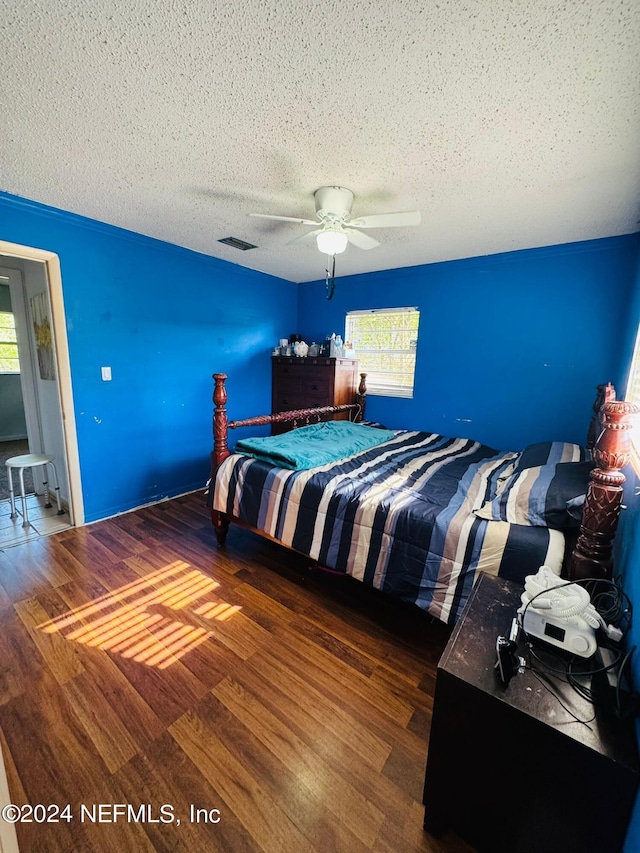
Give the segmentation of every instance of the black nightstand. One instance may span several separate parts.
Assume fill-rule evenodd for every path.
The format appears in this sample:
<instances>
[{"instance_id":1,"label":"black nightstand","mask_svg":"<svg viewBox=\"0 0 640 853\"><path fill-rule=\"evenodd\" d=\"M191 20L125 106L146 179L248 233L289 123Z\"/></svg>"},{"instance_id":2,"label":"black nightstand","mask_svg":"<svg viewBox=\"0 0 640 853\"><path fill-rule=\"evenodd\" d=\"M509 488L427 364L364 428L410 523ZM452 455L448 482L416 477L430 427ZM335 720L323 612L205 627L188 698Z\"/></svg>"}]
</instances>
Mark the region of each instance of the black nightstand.
<instances>
[{"instance_id":1,"label":"black nightstand","mask_svg":"<svg viewBox=\"0 0 640 853\"><path fill-rule=\"evenodd\" d=\"M612 853L622 847L639 780L638 753L633 722L595 719L588 727L574 720L529 671L516 675L505 689L494 672L496 636L508 634L522 591L519 585L485 575L480 578L439 662L424 791L425 829L436 836L449 829L480 850L492 853L588 853ZM586 721L594 715L593 707L568 685L555 680L550 685L577 717Z\"/></svg>"}]
</instances>

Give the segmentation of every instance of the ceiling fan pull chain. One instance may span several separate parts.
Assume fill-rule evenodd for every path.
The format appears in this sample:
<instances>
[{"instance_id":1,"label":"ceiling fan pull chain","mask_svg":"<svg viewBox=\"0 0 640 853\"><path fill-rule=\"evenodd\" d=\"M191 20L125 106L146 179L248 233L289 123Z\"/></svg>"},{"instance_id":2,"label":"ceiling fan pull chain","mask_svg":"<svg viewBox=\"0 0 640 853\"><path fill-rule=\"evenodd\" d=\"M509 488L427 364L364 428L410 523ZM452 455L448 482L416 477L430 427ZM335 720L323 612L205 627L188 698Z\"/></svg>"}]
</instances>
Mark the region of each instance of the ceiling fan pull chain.
<instances>
[{"instance_id":1,"label":"ceiling fan pull chain","mask_svg":"<svg viewBox=\"0 0 640 853\"><path fill-rule=\"evenodd\" d=\"M325 285L327 293L326 300L331 300L333 296L335 288L335 255L327 257L330 259L331 272L329 272L329 269L326 269L326 276Z\"/></svg>"}]
</instances>

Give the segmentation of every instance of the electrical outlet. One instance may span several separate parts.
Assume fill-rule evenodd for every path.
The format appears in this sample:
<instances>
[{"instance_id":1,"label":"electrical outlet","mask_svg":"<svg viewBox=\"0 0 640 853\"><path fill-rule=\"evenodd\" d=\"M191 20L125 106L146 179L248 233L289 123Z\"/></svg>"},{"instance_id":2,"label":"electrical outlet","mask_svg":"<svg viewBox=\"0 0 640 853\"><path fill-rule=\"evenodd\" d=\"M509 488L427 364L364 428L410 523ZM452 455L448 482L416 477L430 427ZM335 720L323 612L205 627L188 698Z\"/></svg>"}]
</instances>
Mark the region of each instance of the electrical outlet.
<instances>
[{"instance_id":1,"label":"electrical outlet","mask_svg":"<svg viewBox=\"0 0 640 853\"><path fill-rule=\"evenodd\" d=\"M102 366L101 369L102 381L111 381L112 377L111 368L110 366Z\"/></svg>"}]
</instances>

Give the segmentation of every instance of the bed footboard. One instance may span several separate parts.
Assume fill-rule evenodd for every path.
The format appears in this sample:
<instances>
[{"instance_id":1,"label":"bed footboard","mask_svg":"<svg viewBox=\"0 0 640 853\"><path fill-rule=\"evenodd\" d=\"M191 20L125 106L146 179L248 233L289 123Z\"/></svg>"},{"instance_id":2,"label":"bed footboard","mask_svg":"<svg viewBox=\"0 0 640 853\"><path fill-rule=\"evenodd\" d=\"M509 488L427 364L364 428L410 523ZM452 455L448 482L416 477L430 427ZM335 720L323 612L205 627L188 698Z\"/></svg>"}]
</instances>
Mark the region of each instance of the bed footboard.
<instances>
[{"instance_id":1,"label":"bed footboard","mask_svg":"<svg viewBox=\"0 0 640 853\"><path fill-rule=\"evenodd\" d=\"M237 421L228 421L226 408L227 398L226 383L227 375L222 373L213 374L214 384L213 401L214 405L213 420L213 450L211 454L210 489L212 489L217 468L230 454L228 443L228 430L242 427L267 425L274 423L292 423L294 428L317 422L325 415L334 413L349 412L350 418L356 422L363 422L366 402L366 373L361 373L359 386L353 403L334 406L327 406L295 410L268 415L261 415ZM219 545L225 542L230 520L228 515L212 508L211 518Z\"/></svg>"}]
</instances>

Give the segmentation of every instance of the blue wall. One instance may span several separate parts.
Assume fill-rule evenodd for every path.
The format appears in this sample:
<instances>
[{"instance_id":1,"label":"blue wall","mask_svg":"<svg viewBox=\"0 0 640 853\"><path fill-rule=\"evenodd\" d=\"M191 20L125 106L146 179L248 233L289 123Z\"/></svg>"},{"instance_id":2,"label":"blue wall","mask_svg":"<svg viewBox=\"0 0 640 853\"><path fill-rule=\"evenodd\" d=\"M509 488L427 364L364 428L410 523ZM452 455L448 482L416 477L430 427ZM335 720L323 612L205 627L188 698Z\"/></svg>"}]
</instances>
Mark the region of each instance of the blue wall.
<instances>
[{"instance_id":1,"label":"blue wall","mask_svg":"<svg viewBox=\"0 0 640 853\"><path fill-rule=\"evenodd\" d=\"M626 321L628 298L633 285L638 239L635 235L414 267L336 279L334 299L327 301L324 282L311 282L300 287L297 329L306 341L321 340L333 331L343 334L346 312L366 308L417 306L421 312L414 399L368 397L367 416L393 427L417 428L464 437L472 437L500 449L518 449L528 443L552 438L583 442L597 383L614 379L621 361L620 327Z\"/></svg>"},{"instance_id":2,"label":"blue wall","mask_svg":"<svg viewBox=\"0 0 640 853\"><path fill-rule=\"evenodd\" d=\"M211 445L212 372L228 373L230 419L270 411L270 350L285 329L295 328L297 285L120 229L0 193L0 235L3 240L53 251L60 257L86 518L87 522L203 486L208 476ZM99 369L104 365L112 366L113 381L103 383Z\"/></svg>"}]
</instances>

